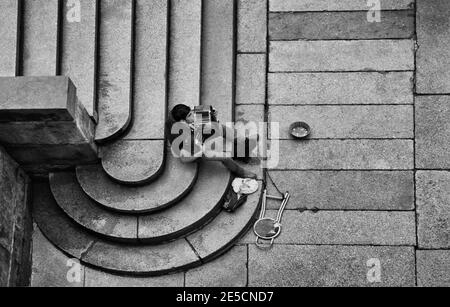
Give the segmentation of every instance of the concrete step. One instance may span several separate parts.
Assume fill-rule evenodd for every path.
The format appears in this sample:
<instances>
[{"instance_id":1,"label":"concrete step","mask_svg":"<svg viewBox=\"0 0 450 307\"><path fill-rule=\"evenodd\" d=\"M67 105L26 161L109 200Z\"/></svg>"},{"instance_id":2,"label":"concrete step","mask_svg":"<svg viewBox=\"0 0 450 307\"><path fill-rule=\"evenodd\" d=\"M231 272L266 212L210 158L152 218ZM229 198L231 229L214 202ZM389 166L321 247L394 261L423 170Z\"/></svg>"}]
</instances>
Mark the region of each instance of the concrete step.
<instances>
[{"instance_id":1,"label":"concrete step","mask_svg":"<svg viewBox=\"0 0 450 307\"><path fill-rule=\"evenodd\" d=\"M113 180L125 185L135 186L149 183L159 176L164 170L166 152L165 151L166 145L165 141L163 139L159 140L146 141L132 140L120 140L115 142L110 145L102 146L101 151L102 166L107 175Z\"/></svg>"},{"instance_id":2,"label":"concrete step","mask_svg":"<svg viewBox=\"0 0 450 307\"><path fill-rule=\"evenodd\" d=\"M269 17L269 40L298 40L302 39L309 40L356 39L398 39L413 38L415 31L415 14L413 10L402 10L400 11L388 11L382 12L382 22L367 22L367 11L347 12L340 12L306 13L302 12L290 13L271 13Z\"/></svg>"},{"instance_id":3,"label":"concrete step","mask_svg":"<svg viewBox=\"0 0 450 307\"><path fill-rule=\"evenodd\" d=\"M59 15L61 2L58 0L36 0L32 1L23 1L23 36L23 45L22 74L25 76L54 76L59 74L59 55L60 51L59 46L59 29L61 16Z\"/></svg>"},{"instance_id":4,"label":"concrete step","mask_svg":"<svg viewBox=\"0 0 450 307\"><path fill-rule=\"evenodd\" d=\"M201 102L204 105L210 105L215 107L219 114L220 121L224 123L233 122L233 116L235 68L235 29L236 7L236 1L232 0L209 0L203 2L204 8L203 18L202 75Z\"/></svg>"},{"instance_id":5,"label":"concrete step","mask_svg":"<svg viewBox=\"0 0 450 307\"><path fill-rule=\"evenodd\" d=\"M2 55L0 58L0 77L13 77L18 75L19 71L19 58L20 52L19 48L20 44L20 34L22 4L22 0L5 0L0 2L0 54Z\"/></svg>"},{"instance_id":6,"label":"concrete step","mask_svg":"<svg viewBox=\"0 0 450 307\"><path fill-rule=\"evenodd\" d=\"M101 165L79 166L77 169L77 174L78 180L85 193L101 205L111 210L128 213L147 213L161 210L175 204L181 199L189 193L194 186L198 175L198 166L196 163L188 164L183 163L169 154L167 157L165 172L156 181L150 184L138 187L125 186L114 181L106 174Z\"/></svg>"},{"instance_id":7,"label":"concrete step","mask_svg":"<svg viewBox=\"0 0 450 307\"><path fill-rule=\"evenodd\" d=\"M124 0L119 2L115 0L101 0L100 5L99 54L100 54L98 78L98 109L99 119L96 132L96 142L105 142L116 138L126 130L131 121L132 91L132 78L131 74L133 59L133 45L134 33L133 29L135 4L135 0Z\"/></svg>"},{"instance_id":8,"label":"concrete step","mask_svg":"<svg viewBox=\"0 0 450 307\"><path fill-rule=\"evenodd\" d=\"M97 118L96 97L95 89L96 90L97 41L97 36L98 12L100 0L83 0L77 1L63 0L62 32L61 43L62 47L61 54L61 74L71 78L78 90L78 97L88 112L92 117ZM78 7L77 3L81 4Z\"/></svg>"},{"instance_id":9,"label":"concrete step","mask_svg":"<svg viewBox=\"0 0 450 307\"><path fill-rule=\"evenodd\" d=\"M209 162L202 166L196 186L192 192L175 206L158 213L135 215L126 215L107 210L100 206L86 195L77 182L75 174L71 173L55 173L50 175L50 185L57 203L65 213L77 223L88 230L112 240L137 242L138 241L153 244L170 241L183 237L205 225L220 212L223 202L223 198L228 190L231 178L229 173L221 164Z\"/></svg>"},{"instance_id":10,"label":"concrete step","mask_svg":"<svg viewBox=\"0 0 450 307\"><path fill-rule=\"evenodd\" d=\"M171 21L170 42L171 42L170 55L169 110L178 104L182 103L191 106L196 106L200 104L200 84L201 68L202 36L202 0L171 0Z\"/></svg>"},{"instance_id":11,"label":"concrete step","mask_svg":"<svg viewBox=\"0 0 450 307\"><path fill-rule=\"evenodd\" d=\"M218 257L230 249L248 230L254 220L259 208L259 193L251 196L246 205L233 215L223 212L213 221L204 228L194 233L185 239L180 239L170 243L153 246L149 245L117 244L102 239L85 231L73 222L58 206L54 200L47 182L36 182L33 189L34 201L34 218L43 234L58 248L73 258L81 260L81 262L99 269L105 271L130 275L144 275L153 276L165 274L195 267Z\"/></svg>"}]
</instances>

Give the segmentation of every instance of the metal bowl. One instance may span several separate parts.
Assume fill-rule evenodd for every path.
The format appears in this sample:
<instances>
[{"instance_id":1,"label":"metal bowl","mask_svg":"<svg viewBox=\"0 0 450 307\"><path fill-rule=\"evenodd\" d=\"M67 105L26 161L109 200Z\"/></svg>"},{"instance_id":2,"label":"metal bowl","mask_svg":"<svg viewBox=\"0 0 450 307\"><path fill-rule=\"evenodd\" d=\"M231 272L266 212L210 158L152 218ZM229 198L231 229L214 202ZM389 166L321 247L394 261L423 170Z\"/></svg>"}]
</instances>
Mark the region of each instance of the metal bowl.
<instances>
[{"instance_id":1,"label":"metal bowl","mask_svg":"<svg viewBox=\"0 0 450 307\"><path fill-rule=\"evenodd\" d=\"M290 135L296 139L304 139L310 136L311 132L311 127L307 124L303 122L295 122L297 123L293 123L290 127Z\"/></svg>"}]
</instances>

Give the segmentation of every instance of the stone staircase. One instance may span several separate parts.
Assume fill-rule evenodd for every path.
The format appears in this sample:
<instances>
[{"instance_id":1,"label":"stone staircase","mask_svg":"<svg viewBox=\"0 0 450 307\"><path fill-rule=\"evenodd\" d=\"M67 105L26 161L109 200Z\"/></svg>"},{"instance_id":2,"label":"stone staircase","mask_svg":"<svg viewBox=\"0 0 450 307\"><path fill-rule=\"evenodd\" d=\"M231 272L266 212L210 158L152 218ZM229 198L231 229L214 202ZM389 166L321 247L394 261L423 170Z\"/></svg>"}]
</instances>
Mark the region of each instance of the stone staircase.
<instances>
[{"instance_id":1,"label":"stone staircase","mask_svg":"<svg viewBox=\"0 0 450 307\"><path fill-rule=\"evenodd\" d=\"M156 276L189 269L219 257L245 235L259 211L260 193L252 195L245 206L232 215L222 211L222 205L234 176L218 162L202 162L198 164L184 164L173 157L164 137L167 114L174 105L181 103L192 105L207 104L217 107L222 122L234 121L234 113L237 40L237 0L80 0L80 16L69 0L8 0L0 5L9 19L17 15L17 20L1 20L0 25L12 24L18 29L11 39L12 31L7 31L9 41L0 44L0 50L8 57L2 59L1 77L69 76L77 88L77 97L96 124L95 142L98 146L99 162L95 164L84 164L54 172L33 181L33 216L36 224L35 245L44 246L43 240L48 240L60 251L94 270L132 276ZM33 258L42 259L42 248L35 248Z\"/></svg>"}]
</instances>

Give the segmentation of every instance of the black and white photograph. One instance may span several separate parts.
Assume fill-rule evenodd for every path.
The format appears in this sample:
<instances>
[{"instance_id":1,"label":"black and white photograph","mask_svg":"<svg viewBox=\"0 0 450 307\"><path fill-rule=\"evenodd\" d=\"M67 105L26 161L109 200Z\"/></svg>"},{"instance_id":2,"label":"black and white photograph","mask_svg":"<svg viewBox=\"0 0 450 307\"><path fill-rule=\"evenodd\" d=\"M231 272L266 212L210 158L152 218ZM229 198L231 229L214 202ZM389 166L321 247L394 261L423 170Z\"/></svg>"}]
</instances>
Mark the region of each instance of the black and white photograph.
<instances>
[{"instance_id":1,"label":"black and white photograph","mask_svg":"<svg viewBox=\"0 0 450 307\"><path fill-rule=\"evenodd\" d=\"M281 291L302 288L407 288L450 287L450 0L0 0L0 288L144 288L167 289L151 295L169 303L269 303L281 300Z\"/></svg>"}]
</instances>

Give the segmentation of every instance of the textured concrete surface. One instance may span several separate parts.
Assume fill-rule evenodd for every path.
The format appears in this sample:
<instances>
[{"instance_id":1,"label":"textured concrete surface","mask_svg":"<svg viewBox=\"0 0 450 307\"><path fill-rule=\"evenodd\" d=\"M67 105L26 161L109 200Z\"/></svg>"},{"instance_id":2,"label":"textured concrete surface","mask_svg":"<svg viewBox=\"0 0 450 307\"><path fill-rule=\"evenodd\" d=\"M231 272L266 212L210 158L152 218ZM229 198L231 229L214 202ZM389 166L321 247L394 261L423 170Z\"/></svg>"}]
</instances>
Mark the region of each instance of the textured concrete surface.
<instances>
[{"instance_id":1,"label":"textured concrete surface","mask_svg":"<svg viewBox=\"0 0 450 307\"><path fill-rule=\"evenodd\" d=\"M201 103L204 105L211 105L215 107L219 114L220 121L224 123L232 122L232 111L234 99L234 78L235 54L234 34L235 30L234 25L235 0L209 0L203 3L203 23L202 46L202 74Z\"/></svg>"},{"instance_id":2,"label":"textured concrete surface","mask_svg":"<svg viewBox=\"0 0 450 307\"><path fill-rule=\"evenodd\" d=\"M133 74L134 76L133 99L133 120L130 130L124 138L129 140L144 139L164 139L164 131L167 108L167 100L168 50L169 39L168 36L168 18L169 14L168 9L168 1L162 0L153 1L139 0L136 3L134 66ZM156 154L162 157L164 150L157 144L154 150L160 151Z\"/></svg>"},{"instance_id":3,"label":"textured concrete surface","mask_svg":"<svg viewBox=\"0 0 450 307\"><path fill-rule=\"evenodd\" d=\"M446 169L450 168L450 123L448 119L450 115L450 97L446 96L421 96L416 98L416 158L417 167L421 169Z\"/></svg>"},{"instance_id":4,"label":"textured concrete surface","mask_svg":"<svg viewBox=\"0 0 450 307\"><path fill-rule=\"evenodd\" d=\"M63 15L61 27L64 34L61 37L61 43L62 47L61 54L61 74L71 78L78 90L78 97L91 116L96 116L96 95L95 91L96 87L96 63L97 33L96 29L97 23L97 11L100 0L80 0L80 20L75 19L73 1L63 0Z\"/></svg>"},{"instance_id":5,"label":"textured concrete surface","mask_svg":"<svg viewBox=\"0 0 450 307\"><path fill-rule=\"evenodd\" d=\"M136 211L147 212L163 208L174 203L189 192L195 182L198 175L198 164L187 164L183 163L169 155L164 173L153 184L136 187L132 187L121 185L114 181L105 173L100 165L88 166L78 166L77 173L78 180L85 193L97 202L104 206L113 210L124 211ZM175 186L173 182L179 182Z\"/></svg>"},{"instance_id":6,"label":"textured concrete surface","mask_svg":"<svg viewBox=\"0 0 450 307\"><path fill-rule=\"evenodd\" d=\"M7 145L7 150L17 162L29 168L40 168L44 165L74 166L74 164L92 162L97 160L97 149L93 141L94 125L86 110L77 99L76 89L71 81L65 77L23 77L19 78L0 78L0 86L1 90L0 99L0 142Z\"/></svg>"},{"instance_id":7,"label":"textured concrete surface","mask_svg":"<svg viewBox=\"0 0 450 307\"><path fill-rule=\"evenodd\" d=\"M105 171L112 179L124 184L137 185L149 182L160 174L163 169L165 162L165 144L164 140L132 140L120 140L112 144L102 147L100 155L102 159L102 165Z\"/></svg>"},{"instance_id":8,"label":"textured concrete surface","mask_svg":"<svg viewBox=\"0 0 450 307\"><path fill-rule=\"evenodd\" d=\"M433 94L446 93L450 93L450 60L446 52L450 47L450 21L448 17L450 13L450 2L443 0L417 0L417 42L418 46L417 57L417 93L428 93Z\"/></svg>"},{"instance_id":9,"label":"textured concrete surface","mask_svg":"<svg viewBox=\"0 0 450 307\"><path fill-rule=\"evenodd\" d=\"M214 261L199 268L186 272L186 287L245 287L247 283L247 246L236 246L228 254Z\"/></svg>"},{"instance_id":10,"label":"textured concrete surface","mask_svg":"<svg viewBox=\"0 0 450 307\"><path fill-rule=\"evenodd\" d=\"M428 250L430 251L417 251L417 271L418 287L450 287L450 251L434 251Z\"/></svg>"},{"instance_id":11,"label":"textured concrete surface","mask_svg":"<svg viewBox=\"0 0 450 307\"><path fill-rule=\"evenodd\" d=\"M70 258L61 253L54 245L46 239L40 230L36 227L33 236L33 263L31 285L33 287L83 287L84 281L85 267L77 262L72 262Z\"/></svg>"},{"instance_id":12,"label":"textured concrete surface","mask_svg":"<svg viewBox=\"0 0 450 307\"><path fill-rule=\"evenodd\" d=\"M63 173L54 173L49 176L52 194L61 209L71 218L77 223L87 229L111 238L119 240L137 240L137 235L138 219L136 216L120 214L105 210L86 195L78 184L75 174L71 173Z\"/></svg>"},{"instance_id":13,"label":"textured concrete surface","mask_svg":"<svg viewBox=\"0 0 450 307\"><path fill-rule=\"evenodd\" d=\"M0 287L13 286L25 286L24 280L29 269L29 257L31 237L31 218L29 210L29 185L30 179L13 159L0 146L0 269Z\"/></svg>"},{"instance_id":14,"label":"textured concrete surface","mask_svg":"<svg viewBox=\"0 0 450 307\"><path fill-rule=\"evenodd\" d=\"M96 131L96 140L101 142L107 141L118 134L122 134L128 126L131 120L132 91L131 76L131 72L133 60L132 51L132 40L134 8L135 0L129 0L119 1L113 0L103 0L100 8L99 53L103 56L99 57L98 74L98 109L99 119Z\"/></svg>"},{"instance_id":15,"label":"textured concrete surface","mask_svg":"<svg viewBox=\"0 0 450 307\"><path fill-rule=\"evenodd\" d=\"M238 0L238 52L259 52L266 53L267 23L267 0Z\"/></svg>"},{"instance_id":16,"label":"textured concrete surface","mask_svg":"<svg viewBox=\"0 0 450 307\"><path fill-rule=\"evenodd\" d=\"M2 54L0 61L0 76L5 77L11 77L16 76L19 70L19 31L21 4L21 0L6 0L1 2L0 7L0 54Z\"/></svg>"},{"instance_id":17,"label":"textured concrete surface","mask_svg":"<svg viewBox=\"0 0 450 307\"><path fill-rule=\"evenodd\" d=\"M299 121L308 123L312 130L310 138L317 139L344 139L367 138L383 139L414 138L414 115L413 106L271 106L269 112L269 121L280 123L279 139L291 139L290 130L291 124ZM270 135L272 139L278 136Z\"/></svg>"},{"instance_id":18,"label":"textured concrete surface","mask_svg":"<svg viewBox=\"0 0 450 307\"><path fill-rule=\"evenodd\" d=\"M58 33L59 21L59 0L33 0L31 1L23 1L24 9L23 16L24 20L23 27L23 53L22 74L25 76L54 76L58 74L60 68L58 64L59 46L59 37Z\"/></svg>"},{"instance_id":19,"label":"textured concrete surface","mask_svg":"<svg viewBox=\"0 0 450 307\"><path fill-rule=\"evenodd\" d=\"M182 287L184 283L184 274L182 273L171 275L164 276L160 277L151 277L133 278L122 276L115 275L91 269L92 268L85 268L85 287Z\"/></svg>"},{"instance_id":20,"label":"textured concrete surface","mask_svg":"<svg viewBox=\"0 0 450 307\"><path fill-rule=\"evenodd\" d=\"M366 0L270 0L270 10L273 11L355 11L362 11L367 10L371 7ZM386 10L406 9L411 8L414 4L414 0L385 0L381 1L381 9Z\"/></svg>"},{"instance_id":21,"label":"textured concrete surface","mask_svg":"<svg viewBox=\"0 0 450 307\"><path fill-rule=\"evenodd\" d=\"M450 249L450 174L446 171L419 171L417 174L417 202L419 247L427 249Z\"/></svg>"},{"instance_id":22,"label":"textured concrete surface","mask_svg":"<svg viewBox=\"0 0 450 307\"><path fill-rule=\"evenodd\" d=\"M171 45L170 52L170 70L169 107L171 109L178 104L185 104L191 106L196 106L200 104L201 61L202 43L202 0L172 0L170 41Z\"/></svg>"},{"instance_id":23,"label":"textured concrete surface","mask_svg":"<svg viewBox=\"0 0 450 307\"><path fill-rule=\"evenodd\" d=\"M295 74L269 73L269 104L303 104L307 105L338 104L344 105L353 104L413 104L413 72L392 72L388 73L366 72L359 73L309 73Z\"/></svg>"},{"instance_id":24,"label":"textured concrete surface","mask_svg":"<svg viewBox=\"0 0 450 307\"><path fill-rule=\"evenodd\" d=\"M414 70L414 42L411 40L362 40L358 41L273 41L270 45L270 72L298 72L321 71L369 71Z\"/></svg>"},{"instance_id":25,"label":"textured concrete surface","mask_svg":"<svg viewBox=\"0 0 450 307\"><path fill-rule=\"evenodd\" d=\"M414 171L302 171L273 171L269 173L277 185L291 193L291 199L288 205L288 209L331 210L372 210L376 211L391 210L414 210L415 206L414 193ZM278 210L280 202L270 201L267 208ZM269 193L276 196L276 191L273 186L269 184Z\"/></svg>"},{"instance_id":26,"label":"textured concrete surface","mask_svg":"<svg viewBox=\"0 0 450 307\"><path fill-rule=\"evenodd\" d=\"M413 149L414 145L412 140L312 140L307 142L285 141L280 141L279 154L279 163L275 168L277 169L314 170L390 170L410 170L414 168Z\"/></svg>"},{"instance_id":27,"label":"textured concrete surface","mask_svg":"<svg viewBox=\"0 0 450 307\"><path fill-rule=\"evenodd\" d=\"M269 20L269 34L270 40L289 40L312 39L321 39L325 40L334 39L389 39L412 38L415 31L415 12L411 10L407 11L388 11L382 13L382 22L369 22L367 19L367 12L363 11L354 12L306 13L271 13Z\"/></svg>"},{"instance_id":28,"label":"textured concrete surface","mask_svg":"<svg viewBox=\"0 0 450 307\"><path fill-rule=\"evenodd\" d=\"M262 54L239 54L237 58L236 87L236 105L245 104L265 104L266 92L266 55Z\"/></svg>"},{"instance_id":29,"label":"textured concrete surface","mask_svg":"<svg viewBox=\"0 0 450 307\"><path fill-rule=\"evenodd\" d=\"M249 258L249 286L263 286L268 287L273 286L300 287L363 286L379 286L383 287L392 286L401 286L410 287L415 285L415 265L413 248L405 247L359 247L337 246L275 246L271 251L262 251L250 245ZM369 260L376 259L380 260L381 277L377 283L375 279L368 278L371 274L370 270L373 266Z\"/></svg>"},{"instance_id":30,"label":"textured concrete surface","mask_svg":"<svg viewBox=\"0 0 450 307\"><path fill-rule=\"evenodd\" d=\"M351 211L298 211L290 210L285 212L282 221L283 228L280 237L276 240L275 244L304 245L361 245L365 246L369 245L396 246L416 246L415 216L414 212L373 212ZM255 239L255 235L250 233L244 240L244 243L254 243ZM270 211L266 214L274 219L277 215L277 211Z\"/></svg>"}]
</instances>

